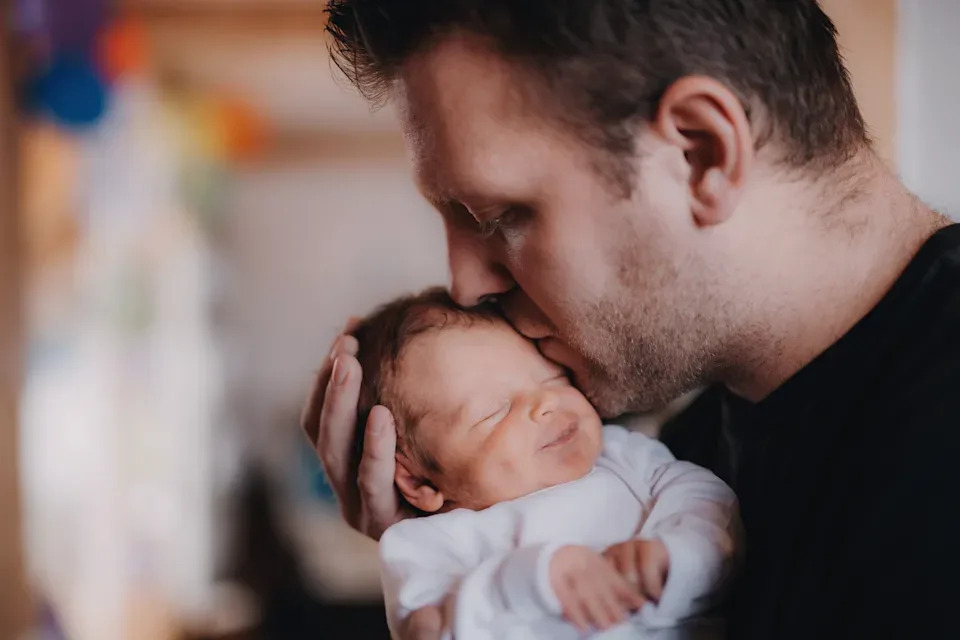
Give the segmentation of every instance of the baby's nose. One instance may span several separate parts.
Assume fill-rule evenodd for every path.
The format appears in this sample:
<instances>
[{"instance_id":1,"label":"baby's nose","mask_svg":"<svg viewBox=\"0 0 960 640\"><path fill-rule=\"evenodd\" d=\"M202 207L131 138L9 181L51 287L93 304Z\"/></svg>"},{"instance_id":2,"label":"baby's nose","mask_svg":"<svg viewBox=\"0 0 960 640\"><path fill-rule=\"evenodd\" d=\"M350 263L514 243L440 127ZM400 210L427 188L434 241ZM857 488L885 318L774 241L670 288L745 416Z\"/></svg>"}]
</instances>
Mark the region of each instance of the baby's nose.
<instances>
[{"instance_id":1,"label":"baby's nose","mask_svg":"<svg viewBox=\"0 0 960 640\"><path fill-rule=\"evenodd\" d=\"M535 421L540 422L549 417L556 409L557 400L556 395L552 390L542 390L535 396L531 405L531 418Z\"/></svg>"}]
</instances>

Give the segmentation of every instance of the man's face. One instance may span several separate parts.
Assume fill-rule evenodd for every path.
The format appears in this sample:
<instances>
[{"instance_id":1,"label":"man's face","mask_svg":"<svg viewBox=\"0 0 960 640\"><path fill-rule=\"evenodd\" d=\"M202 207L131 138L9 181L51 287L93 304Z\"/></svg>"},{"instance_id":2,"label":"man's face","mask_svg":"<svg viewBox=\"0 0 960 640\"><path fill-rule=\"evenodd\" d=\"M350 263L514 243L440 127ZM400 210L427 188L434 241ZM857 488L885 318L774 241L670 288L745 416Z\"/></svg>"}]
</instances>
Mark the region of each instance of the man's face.
<instances>
[{"instance_id":1,"label":"man's face","mask_svg":"<svg viewBox=\"0 0 960 640\"><path fill-rule=\"evenodd\" d=\"M653 409L701 383L719 362L718 349L727 326L717 270L709 261L718 242L698 227L690 213L689 172L682 151L649 133L641 134L630 196L602 171L599 152L585 145L529 98L530 83L525 75L470 37L454 36L406 62L396 92L421 191L444 216L454 298L469 306L494 294L518 331L535 340L544 355L570 370L574 380L603 416Z\"/></svg>"}]
</instances>

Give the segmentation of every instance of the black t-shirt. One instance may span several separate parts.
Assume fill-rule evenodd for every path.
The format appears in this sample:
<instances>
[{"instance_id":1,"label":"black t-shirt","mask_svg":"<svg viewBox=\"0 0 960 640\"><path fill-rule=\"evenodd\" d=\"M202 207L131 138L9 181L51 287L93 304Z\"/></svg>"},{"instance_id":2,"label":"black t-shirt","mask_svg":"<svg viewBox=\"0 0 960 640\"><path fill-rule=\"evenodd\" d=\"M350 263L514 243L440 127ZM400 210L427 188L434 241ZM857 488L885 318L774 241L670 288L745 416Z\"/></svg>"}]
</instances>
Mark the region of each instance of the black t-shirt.
<instances>
[{"instance_id":1,"label":"black t-shirt","mask_svg":"<svg viewBox=\"0 0 960 640\"><path fill-rule=\"evenodd\" d=\"M729 606L730 637L766 640L785 638L960 638L960 225L952 225L931 236L883 300L846 335L759 404L751 404L718 387L707 390L688 409L665 426L662 438L677 456L712 468L737 491L746 532L745 556L742 571Z\"/></svg>"}]
</instances>

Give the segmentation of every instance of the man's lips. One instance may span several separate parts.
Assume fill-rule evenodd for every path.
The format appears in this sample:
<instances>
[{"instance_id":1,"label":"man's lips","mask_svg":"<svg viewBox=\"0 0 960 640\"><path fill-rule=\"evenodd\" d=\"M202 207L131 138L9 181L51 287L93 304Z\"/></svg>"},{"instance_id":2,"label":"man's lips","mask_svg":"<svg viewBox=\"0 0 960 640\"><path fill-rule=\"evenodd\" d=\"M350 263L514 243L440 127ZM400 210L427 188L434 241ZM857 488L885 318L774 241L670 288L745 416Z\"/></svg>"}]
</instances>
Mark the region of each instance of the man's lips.
<instances>
[{"instance_id":1,"label":"man's lips","mask_svg":"<svg viewBox=\"0 0 960 640\"><path fill-rule=\"evenodd\" d=\"M548 359L562 366L566 366L569 364L563 359L564 351L562 343L554 337L546 337L535 341L537 347L541 354Z\"/></svg>"},{"instance_id":2,"label":"man's lips","mask_svg":"<svg viewBox=\"0 0 960 640\"><path fill-rule=\"evenodd\" d=\"M530 324L524 322L520 320L510 320L513 327L522 335L529 340L536 341L551 338L553 334L549 329L542 326Z\"/></svg>"}]
</instances>

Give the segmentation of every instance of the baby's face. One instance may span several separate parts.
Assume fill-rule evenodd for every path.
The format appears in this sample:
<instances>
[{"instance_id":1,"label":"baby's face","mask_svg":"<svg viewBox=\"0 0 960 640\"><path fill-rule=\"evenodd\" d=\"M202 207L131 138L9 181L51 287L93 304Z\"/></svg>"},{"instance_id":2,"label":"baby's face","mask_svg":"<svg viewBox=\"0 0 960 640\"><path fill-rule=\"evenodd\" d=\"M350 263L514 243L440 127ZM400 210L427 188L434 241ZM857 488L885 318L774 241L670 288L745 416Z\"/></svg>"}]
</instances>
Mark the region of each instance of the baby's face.
<instances>
[{"instance_id":1,"label":"baby's face","mask_svg":"<svg viewBox=\"0 0 960 640\"><path fill-rule=\"evenodd\" d=\"M418 443L438 462L442 472L431 480L443 494L446 508L461 507L479 509L584 476L593 467L602 446L600 417L583 395L571 385L563 370L540 355L534 346L505 323L477 323L466 327L453 326L419 336L408 345L401 360L397 392L423 417L415 426Z\"/></svg>"}]
</instances>

